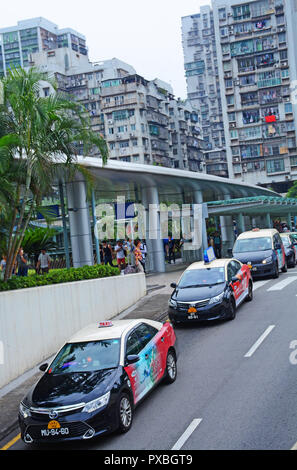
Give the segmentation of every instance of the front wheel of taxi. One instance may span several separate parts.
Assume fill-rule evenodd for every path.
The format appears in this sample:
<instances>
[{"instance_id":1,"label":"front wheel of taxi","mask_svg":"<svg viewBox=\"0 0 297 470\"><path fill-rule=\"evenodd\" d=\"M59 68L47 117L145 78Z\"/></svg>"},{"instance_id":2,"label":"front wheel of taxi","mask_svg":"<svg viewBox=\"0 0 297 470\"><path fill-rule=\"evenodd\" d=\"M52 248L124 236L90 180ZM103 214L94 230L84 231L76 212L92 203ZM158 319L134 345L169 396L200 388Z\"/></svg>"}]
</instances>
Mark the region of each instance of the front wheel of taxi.
<instances>
[{"instance_id":1,"label":"front wheel of taxi","mask_svg":"<svg viewBox=\"0 0 297 470\"><path fill-rule=\"evenodd\" d=\"M276 263L275 261L274 272L272 277L275 279L279 277L279 269L277 261Z\"/></svg>"},{"instance_id":2,"label":"front wheel of taxi","mask_svg":"<svg viewBox=\"0 0 297 470\"><path fill-rule=\"evenodd\" d=\"M233 297L231 297L229 303L228 309L228 313L227 320L234 320L236 316L236 308L235 301Z\"/></svg>"},{"instance_id":3,"label":"front wheel of taxi","mask_svg":"<svg viewBox=\"0 0 297 470\"><path fill-rule=\"evenodd\" d=\"M125 393L123 393L120 398L118 406L119 424L119 429L118 429L120 433L124 433L128 432L131 427L133 419L133 407L131 399L129 395Z\"/></svg>"},{"instance_id":4,"label":"front wheel of taxi","mask_svg":"<svg viewBox=\"0 0 297 470\"><path fill-rule=\"evenodd\" d=\"M174 351L173 350L169 350L167 355L166 364L166 368L165 372L164 381L166 384L170 384L174 382L176 380L177 374L177 369L176 356Z\"/></svg>"}]
</instances>

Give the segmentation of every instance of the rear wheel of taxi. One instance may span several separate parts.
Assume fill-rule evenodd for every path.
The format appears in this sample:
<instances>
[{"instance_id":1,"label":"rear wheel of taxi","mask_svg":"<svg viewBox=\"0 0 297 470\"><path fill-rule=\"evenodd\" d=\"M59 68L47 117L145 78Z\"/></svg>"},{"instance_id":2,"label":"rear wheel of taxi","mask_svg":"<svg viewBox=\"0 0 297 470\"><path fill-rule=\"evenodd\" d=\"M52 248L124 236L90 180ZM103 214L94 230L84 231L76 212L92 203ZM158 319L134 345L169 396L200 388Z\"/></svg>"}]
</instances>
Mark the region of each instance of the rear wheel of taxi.
<instances>
[{"instance_id":1,"label":"rear wheel of taxi","mask_svg":"<svg viewBox=\"0 0 297 470\"><path fill-rule=\"evenodd\" d=\"M123 393L120 398L118 407L119 423L119 431L120 433L124 433L128 432L131 427L133 419L133 407L131 399L129 395L125 393Z\"/></svg>"},{"instance_id":2,"label":"rear wheel of taxi","mask_svg":"<svg viewBox=\"0 0 297 470\"><path fill-rule=\"evenodd\" d=\"M228 320L234 320L236 316L236 308L235 301L233 297L232 296L229 303L228 312Z\"/></svg>"},{"instance_id":3,"label":"rear wheel of taxi","mask_svg":"<svg viewBox=\"0 0 297 470\"><path fill-rule=\"evenodd\" d=\"M279 277L279 269L278 264L279 263L275 262L275 266L274 273L272 277L275 279Z\"/></svg>"},{"instance_id":4,"label":"rear wheel of taxi","mask_svg":"<svg viewBox=\"0 0 297 470\"><path fill-rule=\"evenodd\" d=\"M281 269L282 272L285 273L287 272L287 260L286 260L284 265Z\"/></svg>"},{"instance_id":5,"label":"rear wheel of taxi","mask_svg":"<svg viewBox=\"0 0 297 470\"><path fill-rule=\"evenodd\" d=\"M246 301L248 302L253 300L253 285L251 281L249 281L248 292L248 296L247 294Z\"/></svg>"},{"instance_id":6,"label":"rear wheel of taxi","mask_svg":"<svg viewBox=\"0 0 297 470\"><path fill-rule=\"evenodd\" d=\"M176 379L177 375L177 370L176 357L174 352L172 349L168 351L166 362L166 368L164 378L164 382L168 384L169 384L173 383Z\"/></svg>"}]
</instances>

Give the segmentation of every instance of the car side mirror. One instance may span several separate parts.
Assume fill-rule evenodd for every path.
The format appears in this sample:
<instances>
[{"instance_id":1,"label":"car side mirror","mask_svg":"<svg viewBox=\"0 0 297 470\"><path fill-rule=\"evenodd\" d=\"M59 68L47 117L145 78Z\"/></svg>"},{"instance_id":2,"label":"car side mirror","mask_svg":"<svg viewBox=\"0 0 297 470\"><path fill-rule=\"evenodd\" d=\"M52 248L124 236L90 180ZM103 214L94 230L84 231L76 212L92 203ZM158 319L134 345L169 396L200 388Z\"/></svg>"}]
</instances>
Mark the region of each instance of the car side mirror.
<instances>
[{"instance_id":1,"label":"car side mirror","mask_svg":"<svg viewBox=\"0 0 297 470\"><path fill-rule=\"evenodd\" d=\"M41 365L40 364L39 370L43 372L45 372L48 367L48 365L49 364L45 363Z\"/></svg>"},{"instance_id":2,"label":"car side mirror","mask_svg":"<svg viewBox=\"0 0 297 470\"><path fill-rule=\"evenodd\" d=\"M175 283L171 283L170 286L171 288L175 289L177 286L177 284Z\"/></svg>"},{"instance_id":3,"label":"car side mirror","mask_svg":"<svg viewBox=\"0 0 297 470\"><path fill-rule=\"evenodd\" d=\"M126 362L128 365L133 364L139 361L140 359L141 358L137 355L128 355L126 358Z\"/></svg>"}]
</instances>

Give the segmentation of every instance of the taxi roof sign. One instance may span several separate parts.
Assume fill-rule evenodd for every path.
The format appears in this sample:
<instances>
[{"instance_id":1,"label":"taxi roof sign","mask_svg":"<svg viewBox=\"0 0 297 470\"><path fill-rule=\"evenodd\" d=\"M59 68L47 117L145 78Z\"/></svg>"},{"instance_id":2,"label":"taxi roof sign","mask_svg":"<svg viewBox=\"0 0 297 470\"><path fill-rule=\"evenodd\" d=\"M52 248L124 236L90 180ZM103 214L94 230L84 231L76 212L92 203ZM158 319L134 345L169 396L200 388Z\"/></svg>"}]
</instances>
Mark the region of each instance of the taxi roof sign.
<instances>
[{"instance_id":1,"label":"taxi roof sign","mask_svg":"<svg viewBox=\"0 0 297 470\"><path fill-rule=\"evenodd\" d=\"M204 263L209 263L215 260L216 258L213 247L211 245L208 249L204 250Z\"/></svg>"},{"instance_id":2,"label":"taxi roof sign","mask_svg":"<svg viewBox=\"0 0 297 470\"><path fill-rule=\"evenodd\" d=\"M113 326L113 325L112 321L102 321L100 322L99 323L99 328L109 327Z\"/></svg>"}]
</instances>

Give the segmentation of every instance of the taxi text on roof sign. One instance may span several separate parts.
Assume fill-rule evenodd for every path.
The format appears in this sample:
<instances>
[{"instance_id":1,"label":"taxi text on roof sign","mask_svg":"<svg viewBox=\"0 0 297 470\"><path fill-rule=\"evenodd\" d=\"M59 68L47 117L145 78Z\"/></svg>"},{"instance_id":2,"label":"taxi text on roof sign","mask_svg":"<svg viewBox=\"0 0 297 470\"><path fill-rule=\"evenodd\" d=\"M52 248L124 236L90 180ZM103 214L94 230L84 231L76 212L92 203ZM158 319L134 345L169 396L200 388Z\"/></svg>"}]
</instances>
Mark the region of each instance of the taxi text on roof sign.
<instances>
[{"instance_id":1,"label":"taxi text on roof sign","mask_svg":"<svg viewBox=\"0 0 297 470\"><path fill-rule=\"evenodd\" d=\"M99 322L99 328L105 327L109 327L113 326L113 325L112 321L101 321L103 322Z\"/></svg>"}]
</instances>

